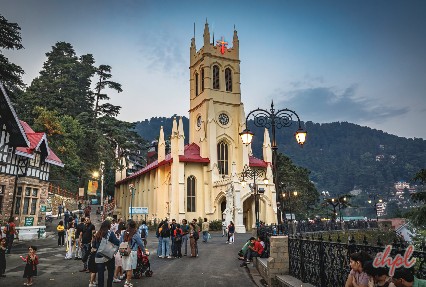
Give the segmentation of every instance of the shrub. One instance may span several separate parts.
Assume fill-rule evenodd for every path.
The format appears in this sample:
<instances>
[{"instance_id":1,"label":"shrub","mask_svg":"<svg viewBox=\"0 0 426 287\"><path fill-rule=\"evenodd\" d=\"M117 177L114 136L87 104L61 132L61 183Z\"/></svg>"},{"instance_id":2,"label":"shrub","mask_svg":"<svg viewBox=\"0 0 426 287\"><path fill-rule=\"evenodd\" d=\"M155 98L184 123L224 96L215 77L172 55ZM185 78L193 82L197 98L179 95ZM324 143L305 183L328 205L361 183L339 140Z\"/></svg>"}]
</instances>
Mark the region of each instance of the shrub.
<instances>
[{"instance_id":1,"label":"shrub","mask_svg":"<svg viewBox=\"0 0 426 287\"><path fill-rule=\"evenodd\" d=\"M222 221L220 220L214 220L209 222L209 230L212 231L218 231L222 230Z\"/></svg>"}]
</instances>

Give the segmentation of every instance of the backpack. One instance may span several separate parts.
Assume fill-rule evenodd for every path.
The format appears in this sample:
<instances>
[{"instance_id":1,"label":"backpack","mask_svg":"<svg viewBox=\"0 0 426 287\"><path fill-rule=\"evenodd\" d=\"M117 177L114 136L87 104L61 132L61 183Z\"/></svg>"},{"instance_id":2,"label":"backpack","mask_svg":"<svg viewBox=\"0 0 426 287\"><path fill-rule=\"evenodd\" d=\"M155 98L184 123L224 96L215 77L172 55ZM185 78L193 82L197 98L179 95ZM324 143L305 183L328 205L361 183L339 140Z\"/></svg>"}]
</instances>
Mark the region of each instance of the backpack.
<instances>
[{"instance_id":1,"label":"backpack","mask_svg":"<svg viewBox=\"0 0 426 287\"><path fill-rule=\"evenodd\" d=\"M146 238L146 230L147 229L143 228L141 230L141 238L144 239Z\"/></svg>"},{"instance_id":2,"label":"backpack","mask_svg":"<svg viewBox=\"0 0 426 287\"><path fill-rule=\"evenodd\" d=\"M182 239L182 233L180 229L176 229L175 241L178 242L180 242Z\"/></svg>"},{"instance_id":3,"label":"backpack","mask_svg":"<svg viewBox=\"0 0 426 287\"><path fill-rule=\"evenodd\" d=\"M128 256L130 255L132 250L131 247L131 243L132 239L131 237L129 241L129 239L127 234L123 237L125 238L124 241L127 237L127 241L121 242L119 248L119 252L121 256Z\"/></svg>"},{"instance_id":4,"label":"backpack","mask_svg":"<svg viewBox=\"0 0 426 287\"><path fill-rule=\"evenodd\" d=\"M161 232L161 237L170 237L170 229L167 227L166 227L162 229Z\"/></svg>"},{"instance_id":5,"label":"backpack","mask_svg":"<svg viewBox=\"0 0 426 287\"><path fill-rule=\"evenodd\" d=\"M199 238L199 233L198 232L194 230L193 234L193 238L196 240L200 239Z\"/></svg>"}]
</instances>

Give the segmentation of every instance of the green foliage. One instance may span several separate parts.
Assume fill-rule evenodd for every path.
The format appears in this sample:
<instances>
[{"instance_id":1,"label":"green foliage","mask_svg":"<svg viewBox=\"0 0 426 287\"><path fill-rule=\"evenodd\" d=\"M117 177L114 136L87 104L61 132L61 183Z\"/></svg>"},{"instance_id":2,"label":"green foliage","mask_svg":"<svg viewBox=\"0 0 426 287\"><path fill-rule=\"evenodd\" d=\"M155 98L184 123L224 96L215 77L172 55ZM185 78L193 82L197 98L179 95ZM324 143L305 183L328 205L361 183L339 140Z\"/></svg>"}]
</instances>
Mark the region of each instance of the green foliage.
<instances>
[{"instance_id":1,"label":"green foliage","mask_svg":"<svg viewBox=\"0 0 426 287\"><path fill-rule=\"evenodd\" d=\"M24 83L22 81L22 76L24 72L22 68L15 64L10 62L3 54L0 50L0 81L4 84L5 88L9 91L10 96L13 96L15 91L20 89L24 87ZM17 23L11 23L0 14L0 49L10 49L14 50L18 50L23 48L21 41L22 41L20 32L21 28Z\"/></svg>"},{"instance_id":2,"label":"green foliage","mask_svg":"<svg viewBox=\"0 0 426 287\"><path fill-rule=\"evenodd\" d=\"M209 230L212 231L221 231L222 229L222 220L214 220L209 222Z\"/></svg>"}]
</instances>

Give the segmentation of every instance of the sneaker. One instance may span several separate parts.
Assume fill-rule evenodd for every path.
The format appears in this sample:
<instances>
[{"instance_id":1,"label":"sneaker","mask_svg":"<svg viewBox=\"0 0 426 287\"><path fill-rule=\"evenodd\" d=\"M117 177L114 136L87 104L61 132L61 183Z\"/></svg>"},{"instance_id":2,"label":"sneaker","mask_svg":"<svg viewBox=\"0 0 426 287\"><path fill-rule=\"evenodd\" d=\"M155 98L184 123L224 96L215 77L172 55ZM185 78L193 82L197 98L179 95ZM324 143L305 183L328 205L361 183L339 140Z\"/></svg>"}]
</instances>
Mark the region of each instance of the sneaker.
<instances>
[{"instance_id":1,"label":"sneaker","mask_svg":"<svg viewBox=\"0 0 426 287\"><path fill-rule=\"evenodd\" d=\"M98 285L91 283L89 283L89 287L96 287Z\"/></svg>"},{"instance_id":2,"label":"sneaker","mask_svg":"<svg viewBox=\"0 0 426 287\"><path fill-rule=\"evenodd\" d=\"M126 274L121 274L123 275L119 276L119 279L122 280L126 277Z\"/></svg>"},{"instance_id":3,"label":"sneaker","mask_svg":"<svg viewBox=\"0 0 426 287\"><path fill-rule=\"evenodd\" d=\"M167 256L168 259L171 259L175 257L168 255L170 256Z\"/></svg>"},{"instance_id":4,"label":"sneaker","mask_svg":"<svg viewBox=\"0 0 426 287\"><path fill-rule=\"evenodd\" d=\"M113 281L113 283L119 283L122 281L118 278L114 278Z\"/></svg>"},{"instance_id":5,"label":"sneaker","mask_svg":"<svg viewBox=\"0 0 426 287\"><path fill-rule=\"evenodd\" d=\"M129 282L126 281L124 285L124 287L133 287L133 284Z\"/></svg>"},{"instance_id":6,"label":"sneaker","mask_svg":"<svg viewBox=\"0 0 426 287\"><path fill-rule=\"evenodd\" d=\"M165 256L159 256L159 258L165 258Z\"/></svg>"}]
</instances>

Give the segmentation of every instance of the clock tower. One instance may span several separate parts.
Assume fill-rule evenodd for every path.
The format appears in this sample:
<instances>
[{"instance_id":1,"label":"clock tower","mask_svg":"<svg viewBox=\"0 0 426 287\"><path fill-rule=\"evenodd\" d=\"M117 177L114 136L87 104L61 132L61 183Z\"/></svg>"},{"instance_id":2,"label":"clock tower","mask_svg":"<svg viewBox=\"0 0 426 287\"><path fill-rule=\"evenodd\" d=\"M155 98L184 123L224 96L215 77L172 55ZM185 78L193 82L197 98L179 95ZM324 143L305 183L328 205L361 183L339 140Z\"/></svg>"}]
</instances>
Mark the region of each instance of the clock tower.
<instances>
[{"instance_id":1,"label":"clock tower","mask_svg":"<svg viewBox=\"0 0 426 287\"><path fill-rule=\"evenodd\" d=\"M191 39L190 56L190 108L189 112L190 136L189 142L197 143L200 147L200 156L210 158L209 170L213 175L213 182L221 176L222 178L230 176L233 162L237 170L241 171L244 165L248 163L248 156L243 157L243 152L246 148L241 142L239 134L244 128L245 122L244 108L241 100L240 75L239 42L237 32L234 27L232 47L228 48L229 43L223 37L215 43L210 38L209 26L206 21L203 35L204 43L203 47L197 51L195 41L195 36Z\"/></svg>"}]
</instances>

